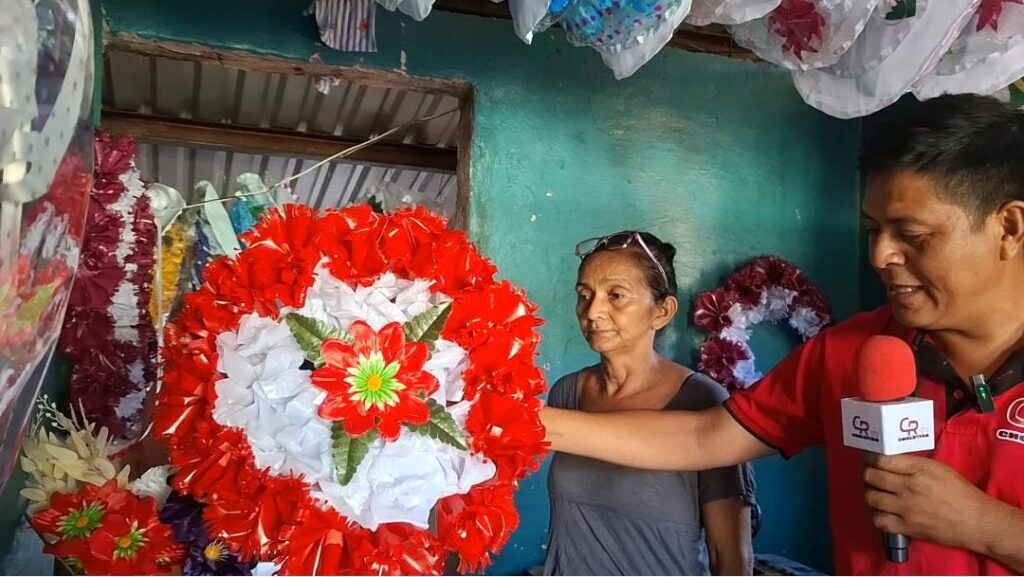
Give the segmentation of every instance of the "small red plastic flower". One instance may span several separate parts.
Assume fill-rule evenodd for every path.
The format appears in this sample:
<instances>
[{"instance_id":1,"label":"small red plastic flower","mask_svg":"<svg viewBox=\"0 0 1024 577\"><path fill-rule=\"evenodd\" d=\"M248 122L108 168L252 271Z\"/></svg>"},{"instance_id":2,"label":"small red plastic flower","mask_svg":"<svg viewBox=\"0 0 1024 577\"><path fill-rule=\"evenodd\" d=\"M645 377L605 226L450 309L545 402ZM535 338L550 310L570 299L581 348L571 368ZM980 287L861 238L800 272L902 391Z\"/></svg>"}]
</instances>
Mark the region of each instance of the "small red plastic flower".
<instances>
[{"instance_id":1,"label":"small red plastic flower","mask_svg":"<svg viewBox=\"0 0 1024 577\"><path fill-rule=\"evenodd\" d=\"M125 492L117 487L117 482L112 480L103 485L86 485L74 494L56 493L51 497L49 508L38 512L31 518L31 524L36 531L42 534L54 536L58 539L84 539L90 537L101 524L106 513L123 507L126 501Z\"/></svg>"},{"instance_id":2,"label":"small red plastic flower","mask_svg":"<svg viewBox=\"0 0 1024 577\"><path fill-rule=\"evenodd\" d=\"M151 497L137 497L112 480L101 486L87 485L75 494L55 494L51 499L50 508L34 515L31 522L37 531L55 540L46 545L45 552L52 554L88 575L115 575L168 574L175 563L181 560L184 550L173 538L171 528L158 520L156 500Z\"/></svg>"},{"instance_id":3,"label":"small red plastic flower","mask_svg":"<svg viewBox=\"0 0 1024 577\"><path fill-rule=\"evenodd\" d=\"M733 325L733 319L728 315L729 310L739 299L738 294L734 291L722 288L698 294L694 304L693 321L696 326L707 331L716 333Z\"/></svg>"},{"instance_id":4,"label":"small red plastic flower","mask_svg":"<svg viewBox=\"0 0 1024 577\"><path fill-rule=\"evenodd\" d=\"M429 356L428 345L420 342L406 342L402 325L392 322L376 333L366 322L356 321L348 330L354 340L351 344L342 340L330 339L323 344L321 353L327 366L313 372L312 383L329 394L318 411L323 419L342 421L346 433L353 437L359 437L376 427L381 436L390 442L399 438L402 423L423 424L429 420L429 411L424 399L439 388L437 378L422 369Z\"/></svg>"},{"instance_id":5,"label":"small red plastic flower","mask_svg":"<svg viewBox=\"0 0 1024 577\"><path fill-rule=\"evenodd\" d=\"M541 458L546 451L545 430L539 418L539 400L531 397L519 399L485 390L480 392L476 403L471 407L466 426L472 450L484 454L495 463L497 470L496 478L503 483L524 477L530 472L539 468Z\"/></svg>"},{"instance_id":6,"label":"small red plastic flower","mask_svg":"<svg viewBox=\"0 0 1024 577\"><path fill-rule=\"evenodd\" d=\"M465 574L475 573L491 563L490 554L499 552L519 525L519 516L515 506L512 487L506 484L496 484L479 488L464 495L453 495L439 502L437 512L439 538L443 543L455 545L460 558L459 572Z\"/></svg>"},{"instance_id":7,"label":"small red plastic flower","mask_svg":"<svg viewBox=\"0 0 1024 577\"><path fill-rule=\"evenodd\" d=\"M731 390L741 385L733 373L733 369L738 362L750 359L750 355L743 346L718 336L708 339L702 346L699 353L700 359L698 365L699 370Z\"/></svg>"},{"instance_id":8,"label":"small red plastic flower","mask_svg":"<svg viewBox=\"0 0 1024 577\"><path fill-rule=\"evenodd\" d=\"M981 4L977 10L978 20L976 31L980 32L989 26L994 32L998 32L998 25L1003 12L1003 3L1012 3L1020 5L1024 5L1024 0L982 0Z\"/></svg>"},{"instance_id":9,"label":"small red plastic flower","mask_svg":"<svg viewBox=\"0 0 1024 577\"><path fill-rule=\"evenodd\" d=\"M773 32L784 39L783 51L790 52L801 61L805 52L816 53L823 37L823 31L825 24L825 19L811 0L783 0L782 4L769 16L768 25Z\"/></svg>"}]
</instances>

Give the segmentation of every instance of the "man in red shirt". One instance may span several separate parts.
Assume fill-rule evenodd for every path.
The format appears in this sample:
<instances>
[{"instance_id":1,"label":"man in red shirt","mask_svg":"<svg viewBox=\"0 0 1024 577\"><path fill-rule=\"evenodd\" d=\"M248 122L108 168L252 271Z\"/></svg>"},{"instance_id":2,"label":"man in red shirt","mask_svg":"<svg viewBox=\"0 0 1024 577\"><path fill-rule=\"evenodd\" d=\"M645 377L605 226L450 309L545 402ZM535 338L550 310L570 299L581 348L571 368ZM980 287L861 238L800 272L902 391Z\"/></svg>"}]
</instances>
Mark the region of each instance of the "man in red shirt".
<instances>
[{"instance_id":1,"label":"man in red shirt","mask_svg":"<svg viewBox=\"0 0 1024 577\"><path fill-rule=\"evenodd\" d=\"M544 408L543 417L553 449L640 468L701 470L731 465L779 452L787 458L816 443L826 446L835 561L838 574L1024 574L1024 113L988 97L946 96L918 104L864 138L860 167L867 186L862 216L869 235L869 259L888 291L889 305L831 327L793 352L751 389L735 394L723 407L697 412L643 411L599 414ZM935 401L937 444L931 455L874 456L843 446L840 398L858 396L852 372L854 354L868 336L890 334L906 340L914 349L919 379L916 395ZM913 539L908 564L888 563L880 532L904 533ZM985 375L995 407L984 402L970 383L974 375ZM589 313L605 327L610 322L601 306Z\"/></svg>"}]
</instances>

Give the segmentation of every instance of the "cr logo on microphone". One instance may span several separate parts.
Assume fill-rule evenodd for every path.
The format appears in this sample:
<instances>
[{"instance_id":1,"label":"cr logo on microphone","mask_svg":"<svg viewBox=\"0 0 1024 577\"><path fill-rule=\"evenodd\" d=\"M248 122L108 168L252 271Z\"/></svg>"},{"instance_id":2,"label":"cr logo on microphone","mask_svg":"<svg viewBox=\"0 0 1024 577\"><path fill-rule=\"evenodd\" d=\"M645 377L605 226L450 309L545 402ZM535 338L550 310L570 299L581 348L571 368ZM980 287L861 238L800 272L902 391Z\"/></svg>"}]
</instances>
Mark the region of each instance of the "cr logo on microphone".
<instances>
[{"instance_id":1,"label":"cr logo on microphone","mask_svg":"<svg viewBox=\"0 0 1024 577\"><path fill-rule=\"evenodd\" d=\"M911 419L907 417L904 417L899 424L900 431L904 433L911 434L917 434L919 426L919 421Z\"/></svg>"},{"instance_id":2,"label":"cr logo on microphone","mask_svg":"<svg viewBox=\"0 0 1024 577\"><path fill-rule=\"evenodd\" d=\"M869 423L858 415L855 415L853 419L853 425L854 429L861 433L866 435L870 427Z\"/></svg>"},{"instance_id":3,"label":"cr logo on microphone","mask_svg":"<svg viewBox=\"0 0 1024 577\"><path fill-rule=\"evenodd\" d=\"M875 442L879 442L879 437L877 431L872 431L870 423L865 419L859 415L854 415L852 419L852 426L854 431L850 434L854 437Z\"/></svg>"}]
</instances>

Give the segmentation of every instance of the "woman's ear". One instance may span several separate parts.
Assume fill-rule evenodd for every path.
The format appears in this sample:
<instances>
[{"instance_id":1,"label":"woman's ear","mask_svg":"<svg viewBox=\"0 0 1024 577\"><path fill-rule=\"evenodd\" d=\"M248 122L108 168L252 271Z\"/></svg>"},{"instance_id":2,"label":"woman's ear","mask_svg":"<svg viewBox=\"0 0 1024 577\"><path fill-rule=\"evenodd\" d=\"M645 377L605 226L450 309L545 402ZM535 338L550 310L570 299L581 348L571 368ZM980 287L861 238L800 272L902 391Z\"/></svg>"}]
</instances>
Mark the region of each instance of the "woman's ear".
<instances>
[{"instance_id":1,"label":"woman's ear","mask_svg":"<svg viewBox=\"0 0 1024 577\"><path fill-rule=\"evenodd\" d=\"M668 296L660 302L655 303L656 312L653 325L655 331L660 330L669 325L678 311L679 306L677 298L673 296Z\"/></svg>"}]
</instances>

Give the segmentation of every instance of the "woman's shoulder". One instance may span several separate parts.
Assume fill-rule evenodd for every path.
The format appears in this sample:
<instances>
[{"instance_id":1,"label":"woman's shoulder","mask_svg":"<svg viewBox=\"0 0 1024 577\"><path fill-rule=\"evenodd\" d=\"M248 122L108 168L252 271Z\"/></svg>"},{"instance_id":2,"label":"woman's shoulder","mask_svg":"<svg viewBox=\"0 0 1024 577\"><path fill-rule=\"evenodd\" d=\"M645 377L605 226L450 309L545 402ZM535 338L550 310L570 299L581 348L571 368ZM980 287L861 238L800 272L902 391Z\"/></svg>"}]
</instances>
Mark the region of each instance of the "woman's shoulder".
<instances>
[{"instance_id":1,"label":"woman's shoulder","mask_svg":"<svg viewBox=\"0 0 1024 577\"><path fill-rule=\"evenodd\" d=\"M582 369L564 375L555 381L549 390L547 405L552 407L574 409L577 407L577 398L579 380L586 369Z\"/></svg>"},{"instance_id":2,"label":"woman's shoulder","mask_svg":"<svg viewBox=\"0 0 1024 577\"><path fill-rule=\"evenodd\" d=\"M701 410L722 404L729 396L727 389L703 373L692 371L686 379L674 404L673 408L691 410Z\"/></svg>"}]
</instances>

